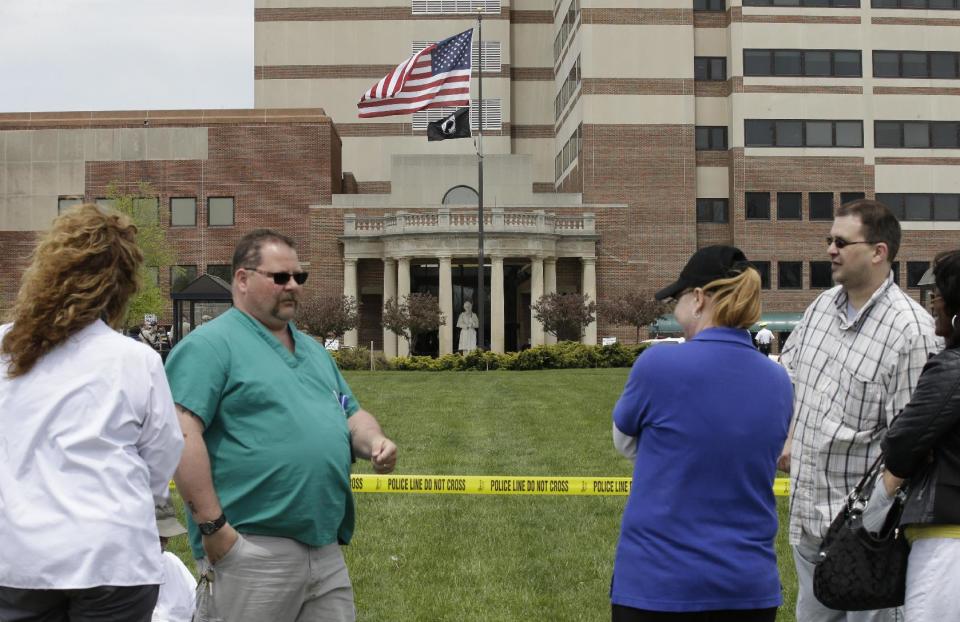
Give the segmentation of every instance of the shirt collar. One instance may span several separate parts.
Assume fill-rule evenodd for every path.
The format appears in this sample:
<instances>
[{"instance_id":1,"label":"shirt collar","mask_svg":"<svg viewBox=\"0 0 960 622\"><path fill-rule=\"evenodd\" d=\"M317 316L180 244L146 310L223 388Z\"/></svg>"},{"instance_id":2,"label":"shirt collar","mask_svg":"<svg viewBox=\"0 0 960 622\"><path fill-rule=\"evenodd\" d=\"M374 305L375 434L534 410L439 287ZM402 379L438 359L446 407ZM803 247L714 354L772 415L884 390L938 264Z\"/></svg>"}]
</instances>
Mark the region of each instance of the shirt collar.
<instances>
[{"instance_id":1,"label":"shirt collar","mask_svg":"<svg viewBox=\"0 0 960 622\"><path fill-rule=\"evenodd\" d=\"M833 301L840 321L840 325L842 329L856 328L866 316L869 311L876 303L879 299L885 296L893 284L893 273L891 271L882 285L878 287L865 304L858 311L853 320L848 320L846 311L846 307L849 300L848 294L844 288L840 287Z\"/></svg>"},{"instance_id":2,"label":"shirt collar","mask_svg":"<svg viewBox=\"0 0 960 622\"><path fill-rule=\"evenodd\" d=\"M739 328L721 327L711 327L701 331L690 341L718 341L741 344L754 349L752 338L748 330Z\"/></svg>"}]
</instances>

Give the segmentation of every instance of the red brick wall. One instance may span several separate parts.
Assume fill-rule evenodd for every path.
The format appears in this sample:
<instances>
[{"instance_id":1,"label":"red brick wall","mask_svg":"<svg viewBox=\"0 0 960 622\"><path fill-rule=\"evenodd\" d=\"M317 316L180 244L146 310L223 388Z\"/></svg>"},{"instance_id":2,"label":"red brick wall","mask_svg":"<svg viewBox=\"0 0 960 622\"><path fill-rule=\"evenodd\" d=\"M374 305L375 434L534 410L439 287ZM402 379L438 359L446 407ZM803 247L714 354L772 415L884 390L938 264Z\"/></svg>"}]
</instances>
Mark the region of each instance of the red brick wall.
<instances>
[{"instance_id":1,"label":"red brick wall","mask_svg":"<svg viewBox=\"0 0 960 622\"><path fill-rule=\"evenodd\" d=\"M0 231L0 262L4 266L4 270L0 271L0 322L6 322L18 291L23 273L29 264L29 259L37 240L37 233L30 231Z\"/></svg>"}]
</instances>

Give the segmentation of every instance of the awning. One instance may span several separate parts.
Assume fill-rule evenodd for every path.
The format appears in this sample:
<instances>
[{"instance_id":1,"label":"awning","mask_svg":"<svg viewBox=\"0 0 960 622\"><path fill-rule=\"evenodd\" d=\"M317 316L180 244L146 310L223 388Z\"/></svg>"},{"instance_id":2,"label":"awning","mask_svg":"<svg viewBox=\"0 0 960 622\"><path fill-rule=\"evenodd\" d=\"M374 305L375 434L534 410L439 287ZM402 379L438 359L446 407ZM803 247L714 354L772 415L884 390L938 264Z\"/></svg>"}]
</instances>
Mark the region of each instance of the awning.
<instances>
[{"instance_id":1,"label":"awning","mask_svg":"<svg viewBox=\"0 0 960 622\"><path fill-rule=\"evenodd\" d=\"M766 322L767 328L774 332L792 332L803 316L803 312L773 312L763 314L759 322L750 327L751 332L760 331L760 323ZM660 318L651 324L649 330L651 334L679 334L683 332L672 313Z\"/></svg>"}]
</instances>

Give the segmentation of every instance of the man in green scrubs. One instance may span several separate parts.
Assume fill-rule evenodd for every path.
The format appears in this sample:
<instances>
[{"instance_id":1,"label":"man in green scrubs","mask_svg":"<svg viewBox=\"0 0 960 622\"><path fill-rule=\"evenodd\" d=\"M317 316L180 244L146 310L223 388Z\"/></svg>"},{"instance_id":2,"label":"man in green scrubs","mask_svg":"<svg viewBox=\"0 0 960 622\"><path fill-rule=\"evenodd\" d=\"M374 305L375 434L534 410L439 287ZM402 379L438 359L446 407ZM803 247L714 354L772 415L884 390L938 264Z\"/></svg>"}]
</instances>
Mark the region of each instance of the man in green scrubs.
<instances>
[{"instance_id":1,"label":"man in green scrubs","mask_svg":"<svg viewBox=\"0 0 960 622\"><path fill-rule=\"evenodd\" d=\"M165 366L186 443L175 481L187 506L191 543L201 571L215 578L208 613L233 622L255 621L296 622L355 619L352 588L339 544L348 543L353 532L354 510L349 478L352 455L370 460L376 472L385 474L395 469L397 446L384 435L375 418L360 406L326 349L291 325L307 274L301 271L292 239L274 231L259 229L240 239L233 256L233 309L191 332L171 353Z\"/></svg>"}]
</instances>

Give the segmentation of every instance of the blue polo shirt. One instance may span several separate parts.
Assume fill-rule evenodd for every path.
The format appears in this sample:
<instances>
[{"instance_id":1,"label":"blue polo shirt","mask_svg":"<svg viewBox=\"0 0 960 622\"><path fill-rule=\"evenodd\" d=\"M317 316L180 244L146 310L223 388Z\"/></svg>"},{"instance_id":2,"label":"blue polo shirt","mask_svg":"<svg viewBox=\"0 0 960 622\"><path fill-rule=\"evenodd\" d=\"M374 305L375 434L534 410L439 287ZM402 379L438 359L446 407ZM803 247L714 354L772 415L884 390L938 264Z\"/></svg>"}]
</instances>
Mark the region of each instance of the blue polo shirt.
<instances>
[{"instance_id":1,"label":"blue polo shirt","mask_svg":"<svg viewBox=\"0 0 960 622\"><path fill-rule=\"evenodd\" d=\"M619 431L639 439L631 492L624 513L615 561L611 595L612 603L645 610L673 612L778 607L782 601L774 543L778 525L773 485L777 459L785 441L792 410L792 387L786 371L754 348L748 330L710 327L681 345L657 345L645 351L637 360L612 416Z\"/></svg>"}]
</instances>

